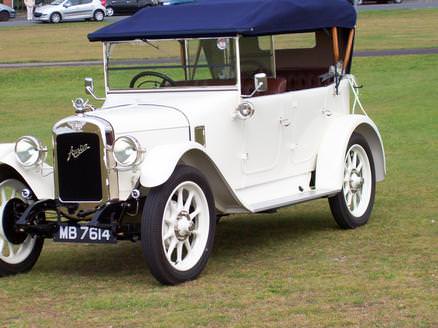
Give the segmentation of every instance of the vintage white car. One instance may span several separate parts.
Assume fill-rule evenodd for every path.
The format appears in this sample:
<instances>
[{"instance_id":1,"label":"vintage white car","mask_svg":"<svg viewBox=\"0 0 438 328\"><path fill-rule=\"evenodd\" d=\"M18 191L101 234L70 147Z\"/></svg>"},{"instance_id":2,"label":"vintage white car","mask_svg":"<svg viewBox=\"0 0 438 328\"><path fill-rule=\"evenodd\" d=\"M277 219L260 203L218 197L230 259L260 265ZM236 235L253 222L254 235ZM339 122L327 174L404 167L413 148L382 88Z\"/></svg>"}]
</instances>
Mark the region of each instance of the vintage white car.
<instances>
[{"instance_id":1,"label":"vintage white car","mask_svg":"<svg viewBox=\"0 0 438 328\"><path fill-rule=\"evenodd\" d=\"M369 221L374 202L376 181L385 179L385 158L381 137L376 126L364 111L358 95L358 86L350 72L356 17L353 5L347 0L200 0L183 5L146 8L129 18L103 28L89 35L90 41L103 41L105 88L104 104L98 109L82 99L74 100L75 114L56 123L53 128L54 167L45 162L48 148L33 136L23 136L14 143L0 145L0 275L6 275L29 271L38 259L45 237L57 242L114 243L120 240L141 240L145 260L153 275L163 284L175 284L196 278L204 268L212 251L217 217L235 213L261 213L315 199L328 198L332 214L341 228L355 228ZM86 78L85 85L87 93L96 99L92 78Z\"/></svg>"}]
</instances>

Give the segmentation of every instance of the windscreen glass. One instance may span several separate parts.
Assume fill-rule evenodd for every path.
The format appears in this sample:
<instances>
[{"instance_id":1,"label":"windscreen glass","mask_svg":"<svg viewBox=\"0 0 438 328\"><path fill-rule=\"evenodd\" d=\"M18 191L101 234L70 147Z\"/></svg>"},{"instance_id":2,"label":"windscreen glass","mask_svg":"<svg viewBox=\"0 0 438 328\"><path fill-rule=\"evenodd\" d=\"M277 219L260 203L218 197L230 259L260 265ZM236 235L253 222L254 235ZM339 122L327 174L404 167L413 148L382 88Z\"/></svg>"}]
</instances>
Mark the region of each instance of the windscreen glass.
<instances>
[{"instance_id":1,"label":"windscreen glass","mask_svg":"<svg viewBox=\"0 0 438 328\"><path fill-rule=\"evenodd\" d=\"M235 43L234 39L226 38L213 39L167 40L145 40L132 42L114 43L107 44L107 73L108 85L110 89L152 89L184 87L227 86L236 84L236 66Z\"/></svg>"}]
</instances>

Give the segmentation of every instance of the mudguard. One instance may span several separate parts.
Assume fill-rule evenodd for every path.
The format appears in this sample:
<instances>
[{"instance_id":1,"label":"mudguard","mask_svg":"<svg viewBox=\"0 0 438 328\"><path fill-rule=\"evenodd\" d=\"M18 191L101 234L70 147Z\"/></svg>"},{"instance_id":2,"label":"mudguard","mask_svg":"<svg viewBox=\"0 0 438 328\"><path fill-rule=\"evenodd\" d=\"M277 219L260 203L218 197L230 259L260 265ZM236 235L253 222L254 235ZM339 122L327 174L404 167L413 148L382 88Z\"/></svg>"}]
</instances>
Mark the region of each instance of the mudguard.
<instances>
[{"instance_id":1,"label":"mudguard","mask_svg":"<svg viewBox=\"0 0 438 328\"><path fill-rule=\"evenodd\" d=\"M204 174L213 192L215 201L216 209L223 213L228 213L245 212L247 211L236 195L231 187L211 158L200 144L193 142L186 142L176 144L159 146L152 149L147 153L141 167L140 184L146 188L151 188L165 183L170 177L179 163L182 163L196 167Z\"/></svg>"},{"instance_id":2,"label":"mudguard","mask_svg":"<svg viewBox=\"0 0 438 328\"><path fill-rule=\"evenodd\" d=\"M323 189L340 191L342 187L344 171L344 161L349 140L353 132L361 134L367 141L370 146L374 163L377 182L383 180L386 173L386 164L383 144L381 136L378 129L375 124L368 116L362 115L348 115L346 116L333 116L327 119L331 121L327 128L318 152L316 167L316 190Z\"/></svg>"},{"instance_id":3,"label":"mudguard","mask_svg":"<svg viewBox=\"0 0 438 328\"><path fill-rule=\"evenodd\" d=\"M184 154L192 150L198 150L205 154L205 149L200 144L193 142L185 142L183 143L159 146L152 149L147 153L141 166L141 170L140 183L143 187L150 188L160 185L167 181L173 172L176 166Z\"/></svg>"},{"instance_id":4,"label":"mudguard","mask_svg":"<svg viewBox=\"0 0 438 328\"><path fill-rule=\"evenodd\" d=\"M22 177L38 199L54 199L54 187L53 168L46 163L41 166L27 168L22 166L15 158L14 149L15 144L11 143L9 144L0 144L0 171L4 165L5 166L13 169Z\"/></svg>"}]
</instances>

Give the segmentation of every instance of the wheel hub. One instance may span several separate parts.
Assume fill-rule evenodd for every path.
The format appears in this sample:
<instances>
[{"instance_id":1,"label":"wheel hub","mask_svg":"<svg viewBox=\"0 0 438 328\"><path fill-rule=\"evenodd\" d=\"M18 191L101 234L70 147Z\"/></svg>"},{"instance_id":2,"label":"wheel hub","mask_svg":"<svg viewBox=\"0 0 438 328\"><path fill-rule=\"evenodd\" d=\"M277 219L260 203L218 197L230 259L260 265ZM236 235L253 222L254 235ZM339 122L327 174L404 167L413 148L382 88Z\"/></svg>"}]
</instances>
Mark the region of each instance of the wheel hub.
<instances>
[{"instance_id":1,"label":"wheel hub","mask_svg":"<svg viewBox=\"0 0 438 328\"><path fill-rule=\"evenodd\" d=\"M354 170L351 173L349 183L350 183L350 187L353 192L355 192L361 189L364 181L363 177L360 174Z\"/></svg>"},{"instance_id":2,"label":"wheel hub","mask_svg":"<svg viewBox=\"0 0 438 328\"><path fill-rule=\"evenodd\" d=\"M18 220L23 212L24 212L27 206L22 200L17 198L12 198L14 199L9 200L5 206L3 213L3 229L6 239L13 244L22 244L25 240L28 234L18 231L15 224Z\"/></svg>"},{"instance_id":3,"label":"wheel hub","mask_svg":"<svg viewBox=\"0 0 438 328\"><path fill-rule=\"evenodd\" d=\"M192 233L194 229L194 225L192 221L188 212L186 211L182 211L177 215L177 220L175 226L175 234L178 240L183 241L187 239Z\"/></svg>"}]
</instances>

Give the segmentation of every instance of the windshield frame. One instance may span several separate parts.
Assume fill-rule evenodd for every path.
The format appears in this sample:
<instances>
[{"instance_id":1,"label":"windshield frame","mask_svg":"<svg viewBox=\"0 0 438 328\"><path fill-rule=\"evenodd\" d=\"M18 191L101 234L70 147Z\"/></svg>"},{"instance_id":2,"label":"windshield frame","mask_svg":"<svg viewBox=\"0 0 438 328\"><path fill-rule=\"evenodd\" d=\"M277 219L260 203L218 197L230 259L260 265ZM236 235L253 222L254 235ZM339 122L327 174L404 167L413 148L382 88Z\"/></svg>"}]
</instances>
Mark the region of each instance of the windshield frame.
<instances>
[{"instance_id":1,"label":"windshield frame","mask_svg":"<svg viewBox=\"0 0 438 328\"><path fill-rule=\"evenodd\" d=\"M236 83L222 86L189 86L171 87L151 89L111 89L109 85L108 73L109 69L108 65L109 61L109 55L108 50L111 44L120 44L132 42L132 41L115 41L103 42L103 53L104 75L105 90L106 94L153 93L185 92L200 91L240 91L240 67L239 44L239 37L223 37L233 41L234 42L236 70ZM204 38L189 38L167 39L152 39L149 41L176 41L212 39L219 39L219 37L206 37ZM137 41L139 40L132 40Z\"/></svg>"}]
</instances>

